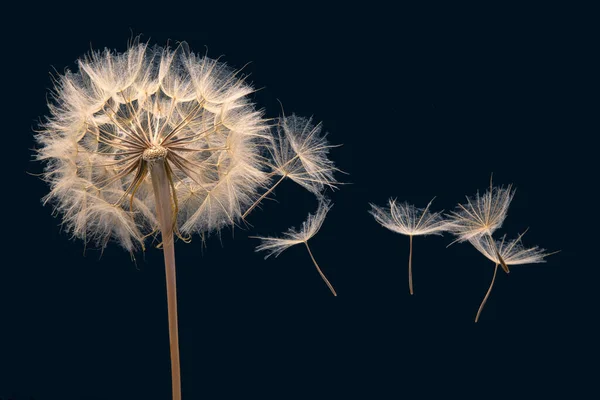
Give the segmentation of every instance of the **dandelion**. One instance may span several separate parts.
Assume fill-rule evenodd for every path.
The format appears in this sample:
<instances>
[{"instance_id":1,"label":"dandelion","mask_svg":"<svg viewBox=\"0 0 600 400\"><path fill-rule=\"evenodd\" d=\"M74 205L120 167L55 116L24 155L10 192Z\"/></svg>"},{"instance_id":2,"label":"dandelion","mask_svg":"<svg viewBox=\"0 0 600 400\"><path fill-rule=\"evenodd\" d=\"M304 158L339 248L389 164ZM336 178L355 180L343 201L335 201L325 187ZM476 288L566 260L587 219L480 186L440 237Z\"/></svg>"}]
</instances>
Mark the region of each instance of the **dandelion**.
<instances>
[{"instance_id":1,"label":"dandelion","mask_svg":"<svg viewBox=\"0 0 600 400\"><path fill-rule=\"evenodd\" d=\"M255 251L267 251L268 253L265 257L265 259L273 255L277 257L284 251L292 246L303 243L306 247L311 258L319 274L335 297L337 294L333 287L320 268L316 261L308 244L308 240L312 238L319 230L328 212L333 205L328 200L322 199L319 202L318 208L315 214L309 214L307 220L303 222L301 229L297 230L291 228L284 232L282 238L270 237L253 237L261 240L262 244L257 247Z\"/></svg>"},{"instance_id":2,"label":"dandelion","mask_svg":"<svg viewBox=\"0 0 600 400\"><path fill-rule=\"evenodd\" d=\"M525 248L522 244L521 239L525 232L524 232L515 239L511 241L506 241L506 235L504 235L500 241L496 241L489 236L483 236L472 238L469 241L476 249L495 264L494 272L492 280L488 290L480 306L476 315L475 322L477 322L484 307L488 299L495 281L498 268L502 261L508 265L520 265L545 262L544 258L550 255L537 246L530 248Z\"/></svg>"},{"instance_id":3,"label":"dandelion","mask_svg":"<svg viewBox=\"0 0 600 400\"><path fill-rule=\"evenodd\" d=\"M474 198L467 197L467 203L458 205L456 211L450 213L448 222L447 229L458 237L457 241L461 242L476 239L482 236L487 236L493 244L492 233L501 226L506 217L509 205L514 195L514 191L511 184L507 187L493 187L491 179L490 181L490 188L481 196L478 191ZM499 260L500 264L505 272L509 274L509 269L507 264L500 255Z\"/></svg>"},{"instance_id":4,"label":"dandelion","mask_svg":"<svg viewBox=\"0 0 600 400\"><path fill-rule=\"evenodd\" d=\"M39 144L37 159L46 163L44 176L52 191L42 200L54 204L55 212L62 215L64 227L75 237L94 242L103 248L112 240L131 252L144 246L144 240L160 231L166 271L173 394L174 399L181 399L177 315L174 237L196 233L203 235L235 223L241 213L257 197L257 190L269 180L261 165L260 144L268 135L262 116L247 98L253 90L239 74L221 62L193 54L184 42L175 49L151 47L135 41L124 54L110 51L94 52L78 61L78 72L67 72L57 80L49 116L36 137Z\"/></svg>"},{"instance_id":5,"label":"dandelion","mask_svg":"<svg viewBox=\"0 0 600 400\"><path fill-rule=\"evenodd\" d=\"M311 118L307 119L293 115L289 117L282 117L276 127L276 133L270 141L269 149L273 163L268 165L272 170L271 175L281 177L243 214L244 218L287 177L314 194L320 197L326 186L335 190L337 182L333 175L335 171L339 171L328 157L329 149L336 146L329 145L325 135L321 135L322 129L322 123L314 125Z\"/></svg>"},{"instance_id":6,"label":"dandelion","mask_svg":"<svg viewBox=\"0 0 600 400\"><path fill-rule=\"evenodd\" d=\"M370 203L372 210L369 211L374 217L376 221L384 227L394 232L409 236L409 259L408 263L409 285L410 295L414 294L413 287L412 268L413 236L439 234L446 229L446 221L442 216L442 212L430 212L429 209L433 201L433 198L425 209L420 209L407 203L397 204L395 199L389 199L389 207L383 208Z\"/></svg>"}]
</instances>

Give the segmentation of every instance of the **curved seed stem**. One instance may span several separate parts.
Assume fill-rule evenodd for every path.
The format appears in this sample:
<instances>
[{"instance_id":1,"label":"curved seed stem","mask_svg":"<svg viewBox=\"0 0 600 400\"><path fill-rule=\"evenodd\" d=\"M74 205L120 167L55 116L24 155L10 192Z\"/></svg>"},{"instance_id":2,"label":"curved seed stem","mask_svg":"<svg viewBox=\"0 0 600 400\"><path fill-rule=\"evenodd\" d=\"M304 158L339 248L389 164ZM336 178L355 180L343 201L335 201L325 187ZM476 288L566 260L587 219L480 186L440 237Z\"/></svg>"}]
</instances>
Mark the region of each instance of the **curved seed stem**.
<instances>
[{"instance_id":1,"label":"curved seed stem","mask_svg":"<svg viewBox=\"0 0 600 400\"><path fill-rule=\"evenodd\" d=\"M509 267L501 256L495 241L489 232L488 233L488 241L489 239L491 245L495 252L498 260L505 273L510 273Z\"/></svg>"},{"instance_id":2,"label":"curved seed stem","mask_svg":"<svg viewBox=\"0 0 600 400\"><path fill-rule=\"evenodd\" d=\"M282 177L265 193L261 196L259 198L242 216L242 219L245 219L248 214L268 195L285 179L286 175L282 175Z\"/></svg>"},{"instance_id":3,"label":"curved seed stem","mask_svg":"<svg viewBox=\"0 0 600 400\"><path fill-rule=\"evenodd\" d=\"M414 294L413 287L412 266L412 256L413 240L413 236L409 234L410 241L409 260L408 268L409 280L409 286L410 294L412 295Z\"/></svg>"},{"instance_id":4,"label":"curved seed stem","mask_svg":"<svg viewBox=\"0 0 600 400\"><path fill-rule=\"evenodd\" d=\"M167 294L170 345L173 400L181 400L181 381L179 347L177 313L176 275L174 245L174 223L171 193L171 188L164 160L160 160L150 163L150 171L156 203L156 210L161 232L165 266Z\"/></svg>"},{"instance_id":5,"label":"curved seed stem","mask_svg":"<svg viewBox=\"0 0 600 400\"><path fill-rule=\"evenodd\" d=\"M335 297L337 294L333 287L329 281L321 270L314 257L307 242L305 240L304 244L305 244L311 258L320 275L331 291Z\"/></svg>"},{"instance_id":6,"label":"curved seed stem","mask_svg":"<svg viewBox=\"0 0 600 400\"><path fill-rule=\"evenodd\" d=\"M488 290L479 308L475 319L475 323L477 323L481 313L488 299L495 281L496 276L498 269L499 264L497 263L496 262L492 280Z\"/></svg>"}]
</instances>

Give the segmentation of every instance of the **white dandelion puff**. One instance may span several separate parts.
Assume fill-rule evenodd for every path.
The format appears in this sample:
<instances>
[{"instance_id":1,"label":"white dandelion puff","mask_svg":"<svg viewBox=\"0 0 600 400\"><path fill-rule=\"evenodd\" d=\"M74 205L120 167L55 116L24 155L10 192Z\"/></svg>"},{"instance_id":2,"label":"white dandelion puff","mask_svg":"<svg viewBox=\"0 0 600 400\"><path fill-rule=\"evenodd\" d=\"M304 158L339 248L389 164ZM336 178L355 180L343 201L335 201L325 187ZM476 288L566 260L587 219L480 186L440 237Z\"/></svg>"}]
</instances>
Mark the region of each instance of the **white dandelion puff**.
<instances>
[{"instance_id":1,"label":"white dandelion puff","mask_svg":"<svg viewBox=\"0 0 600 400\"><path fill-rule=\"evenodd\" d=\"M484 235L490 235L501 226L506 217L509 205L514 195L511 184L507 188L501 187L492 187L482 195L478 193L472 198L467 197L467 204L459 204L456 211L450 213L450 218L448 227L451 232L458 236L459 241L464 241Z\"/></svg>"},{"instance_id":2,"label":"white dandelion puff","mask_svg":"<svg viewBox=\"0 0 600 400\"><path fill-rule=\"evenodd\" d=\"M498 268L502 261L508 265L520 265L545 262L544 258L554 253L549 254L537 246L529 248L525 248L520 240L526 232L522 232L515 240L506 241L506 235L503 236L501 240L496 241L488 235L471 238L469 241L476 249L495 264L494 272L492 280L488 290L480 306L476 315L475 322L477 322L484 307L488 299L495 281Z\"/></svg>"},{"instance_id":3,"label":"white dandelion puff","mask_svg":"<svg viewBox=\"0 0 600 400\"><path fill-rule=\"evenodd\" d=\"M478 191L474 197L467 197L467 203L458 205L456 210L452 212L448 215L448 222L447 229L452 233L458 237L456 241L466 241L484 236L491 238L494 231L501 227L506 217L508 209L515 192L510 184L508 187L493 187L491 179L490 181L490 188L481 196ZM499 257L500 264L506 273L509 273L509 269L502 257Z\"/></svg>"},{"instance_id":4,"label":"white dandelion puff","mask_svg":"<svg viewBox=\"0 0 600 400\"><path fill-rule=\"evenodd\" d=\"M73 236L94 242L104 248L111 239L129 251L144 247L144 240L160 230L166 270L173 385L173 398L180 399L180 384L174 246L174 235L198 233L203 234L234 224L257 196L257 190L270 180L263 168L260 145L269 135L266 123L247 97L253 90L238 73L223 63L191 53L184 42L176 48L151 48L136 41L124 54L111 51L94 52L78 61L78 72L68 71L58 78L50 107L50 114L36 138L40 146L36 158L46 164L44 177L52 189L43 201L54 204L55 211L62 216L64 226Z\"/></svg>"},{"instance_id":5,"label":"white dandelion puff","mask_svg":"<svg viewBox=\"0 0 600 400\"><path fill-rule=\"evenodd\" d=\"M276 132L271 139L268 147L271 154L272 162L269 166L272 170L272 175L281 177L244 213L243 219L268 195L287 177L318 197L322 196L322 192L327 188L335 189L338 183L334 176L334 172L339 171L328 157L329 150L336 145L330 145L326 138L326 134L321 135L322 129L321 123L314 125L311 118L308 119L294 115L287 117L281 117L275 128Z\"/></svg>"},{"instance_id":6,"label":"white dandelion puff","mask_svg":"<svg viewBox=\"0 0 600 400\"><path fill-rule=\"evenodd\" d=\"M274 237L253 237L262 241L255 251L267 251L265 259L273 255L277 257L285 250L295 245L304 243L313 262L319 274L335 297L337 294L333 287L322 271L316 261L308 244L308 240L312 238L319 231L328 212L333 205L327 199L320 199L318 208L315 214L309 214L307 220L302 223L302 227L298 230L291 228L284 232L282 238Z\"/></svg>"},{"instance_id":7,"label":"white dandelion puff","mask_svg":"<svg viewBox=\"0 0 600 400\"><path fill-rule=\"evenodd\" d=\"M413 236L418 236L434 234L440 235L446 228L446 221L442 216L442 212L430 212L429 209L434 199L430 201L425 209L421 209L407 203L398 204L395 199L389 199L389 207L380 207L370 203L372 208L369 212L373 215L376 221L384 227L392 231L400 234L409 236L409 259L408 263L409 289L411 295L414 294L413 287L412 266Z\"/></svg>"},{"instance_id":8,"label":"white dandelion puff","mask_svg":"<svg viewBox=\"0 0 600 400\"><path fill-rule=\"evenodd\" d=\"M509 265L519 265L545 262L544 258L550 254L545 253L545 249L542 249L537 246L526 248L522 245L521 239L525 232L516 239L510 241L506 241L506 235L503 236L502 240L496 241L495 246L488 237L482 237L468 241L488 259L497 264L500 264L499 258L496 252L496 248L504 261Z\"/></svg>"}]
</instances>

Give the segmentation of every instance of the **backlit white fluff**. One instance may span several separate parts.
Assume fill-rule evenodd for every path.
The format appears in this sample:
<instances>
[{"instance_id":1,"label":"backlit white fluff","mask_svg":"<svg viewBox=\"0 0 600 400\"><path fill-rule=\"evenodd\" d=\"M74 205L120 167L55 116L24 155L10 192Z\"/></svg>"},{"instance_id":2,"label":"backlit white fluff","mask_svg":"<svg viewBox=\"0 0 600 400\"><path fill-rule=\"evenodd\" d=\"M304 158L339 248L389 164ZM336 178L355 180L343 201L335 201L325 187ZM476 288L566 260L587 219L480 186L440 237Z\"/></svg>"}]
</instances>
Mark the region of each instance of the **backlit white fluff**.
<instances>
[{"instance_id":1,"label":"backlit white fluff","mask_svg":"<svg viewBox=\"0 0 600 400\"><path fill-rule=\"evenodd\" d=\"M384 227L394 232L409 236L409 256L408 267L409 289L411 295L414 294L413 285L412 264L413 236L436 234L441 234L447 227L447 222L442 216L442 212L429 212L433 199L429 203L425 209L421 209L407 203L397 204L396 199L389 199L389 207L381 207L371 204L372 210L369 211L374 217L376 221Z\"/></svg>"},{"instance_id":2,"label":"backlit white fluff","mask_svg":"<svg viewBox=\"0 0 600 400\"><path fill-rule=\"evenodd\" d=\"M339 171L328 157L329 150L334 146L327 143L326 134L322 135L322 127L321 123L314 125L311 118L305 118L294 115L280 118L268 146L271 157L268 164L272 171L270 175L280 177L252 206L247 209L242 218L244 218L287 177L314 194L318 197L322 197L326 188L335 189L338 182L334 176L335 171Z\"/></svg>"},{"instance_id":3,"label":"backlit white fluff","mask_svg":"<svg viewBox=\"0 0 600 400\"><path fill-rule=\"evenodd\" d=\"M389 207L381 207L371 204L372 210L369 211L374 217L379 224L388 229L397 233L410 236L437 234L441 234L446 228L447 224L446 220L442 217L442 212L430 212L429 209L433 201L430 202L424 210L407 203L402 203L398 204L395 199L389 199Z\"/></svg>"},{"instance_id":4,"label":"backlit white fluff","mask_svg":"<svg viewBox=\"0 0 600 400\"><path fill-rule=\"evenodd\" d=\"M544 258L548 255L545 250L536 246L529 248L525 248L521 242L522 234L515 239L507 241L505 234L501 240L496 240L495 243L487 236L469 240L472 245L487 258L496 264L500 264L500 260L496 252L496 248L500 256L507 265L520 265L545 262Z\"/></svg>"},{"instance_id":5,"label":"backlit white fluff","mask_svg":"<svg viewBox=\"0 0 600 400\"><path fill-rule=\"evenodd\" d=\"M283 117L277 127L277 132L271 150L274 163L273 167L275 174L289 178L313 193L319 195L325 187L336 188L336 180L333 175L336 169L333 163L328 157L329 149L334 146L329 145L325 135L321 135L322 129L321 123L314 125L311 118L307 119L293 115L289 117Z\"/></svg>"},{"instance_id":6,"label":"backlit white fluff","mask_svg":"<svg viewBox=\"0 0 600 400\"><path fill-rule=\"evenodd\" d=\"M487 236L490 240L490 244L494 244L492 237L493 232L502 226L507 214L509 206L515 193L510 184L508 187L494 187L490 179L490 188L481 196L478 191L475 196L471 198L467 197L467 204L458 204L456 211L452 212L448 215L448 219L447 230L458 237L456 241L461 242L478 238L482 236ZM505 272L509 273L508 265L500 254L499 258L500 264Z\"/></svg>"},{"instance_id":7,"label":"backlit white fluff","mask_svg":"<svg viewBox=\"0 0 600 400\"><path fill-rule=\"evenodd\" d=\"M269 237L254 237L263 241L256 249L256 251L267 251L265 259L273 255L278 256L288 248L298 244L304 243L307 250L319 274L334 296L338 296L333 287L322 271L316 261L308 244L308 240L312 238L320 229L326 216L332 205L328 199L320 197L318 208L315 214L309 214L307 220L303 222L302 227L298 230L291 228L283 234L283 238Z\"/></svg>"},{"instance_id":8,"label":"backlit white fluff","mask_svg":"<svg viewBox=\"0 0 600 400\"><path fill-rule=\"evenodd\" d=\"M509 206L511 201L514 196L514 191L511 184L507 187L494 187L490 185L490 189L480 196L479 192L473 197L467 197L467 203L458 205L456 210L450 213L447 227L449 231L458 236L458 241L465 241L483 235L490 235L497 229L501 227L506 217Z\"/></svg>"},{"instance_id":9,"label":"backlit white fluff","mask_svg":"<svg viewBox=\"0 0 600 400\"><path fill-rule=\"evenodd\" d=\"M320 200L316 213L308 215L307 220L303 222L301 227L298 231L293 227L284 232L282 238L270 237L256 237L263 242L256 249L256 251L268 251L265 259L273 255L276 257L289 247L306 242L314 236L318 232L322 225L328 212L333 205L327 200Z\"/></svg>"},{"instance_id":10,"label":"backlit white fluff","mask_svg":"<svg viewBox=\"0 0 600 400\"><path fill-rule=\"evenodd\" d=\"M135 44L122 54L111 51L94 52L78 61L79 71L68 71L58 80L50 107L51 114L36 138L40 145L37 158L46 162L45 177L52 189L43 201L53 203L58 213L62 214L65 226L75 236L104 246L111 238L130 251L143 244L146 236L157 229L154 198L148 172L150 159L144 156L145 150L166 148L165 164L173 187L174 206L178 209L176 227L183 234L203 233L233 224L256 198L257 189L268 182L269 176L263 171L259 145L269 135L264 121L247 96L253 90L238 74L223 63L191 53L184 42L176 48L151 48L144 44Z\"/></svg>"}]
</instances>

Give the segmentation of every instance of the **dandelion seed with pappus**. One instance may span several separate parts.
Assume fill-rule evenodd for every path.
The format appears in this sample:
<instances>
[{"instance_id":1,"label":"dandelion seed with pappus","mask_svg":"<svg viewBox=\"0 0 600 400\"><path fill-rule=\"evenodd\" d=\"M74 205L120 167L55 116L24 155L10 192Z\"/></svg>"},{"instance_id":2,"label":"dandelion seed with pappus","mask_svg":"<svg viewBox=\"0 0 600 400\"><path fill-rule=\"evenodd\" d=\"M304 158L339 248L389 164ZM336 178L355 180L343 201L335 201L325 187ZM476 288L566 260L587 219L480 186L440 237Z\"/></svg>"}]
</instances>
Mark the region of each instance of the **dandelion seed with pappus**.
<instances>
[{"instance_id":1,"label":"dandelion seed with pappus","mask_svg":"<svg viewBox=\"0 0 600 400\"><path fill-rule=\"evenodd\" d=\"M490 188L481 196L478 191L474 198L467 197L467 203L458 205L456 211L451 212L448 216L447 230L458 237L456 241L462 242L481 237L486 235L490 239L492 244L495 243L492 237L493 232L502 226L507 214L509 206L515 193L510 184L508 187L494 187L490 178ZM499 255L499 262L505 272L509 273L508 265L504 262L503 258Z\"/></svg>"},{"instance_id":2,"label":"dandelion seed with pappus","mask_svg":"<svg viewBox=\"0 0 600 400\"><path fill-rule=\"evenodd\" d=\"M481 253L495 264L493 277L488 290L480 306L476 315L475 322L478 322L481 313L488 299L494 284L498 268L502 261L508 265L521 265L545 262L544 258L550 255L537 246L529 248L525 248L522 244L521 240L525 232L515 239L507 242L505 234L500 241L496 241L489 236L482 236L469 239L469 242Z\"/></svg>"},{"instance_id":3,"label":"dandelion seed with pappus","mask_svg":"<svg viewBox=\"0 0 600 400\"><path fill-rule=\"evenodd\" d=\"M270 175L280 177L244 214L244 218L287 177L317 196L321 198L323 191L327 188L335 189L338 182L334 177L334 172L339 171L328 157L329 149L336 146L328 144L326 136L321 134L322 128L321 123L314 125L311 120L294 115L288 117L283 116L275 127L276 132L269 142L268 148L272 161L268 166L272 171Z\"/></svg>"},{"instance_id":4,"label":"dandelion seed with pappus","mask_svg":"<svg viewBox=\"0 0 600 400\"><path fill-rule=\"evenodd\" d=\"M434 234L440 235L446 228L447 224L446 220L442 217L442 212L429 212L433 199L429 203L425 209L420 209L407 203L398 204L395 199L389 199L389 207L381 207L371 204L372 210L369 211L374 217L376 221L384 227L394 232L409 236L409 255L408 268L409 290L412 296L414 293L413 286L412 265L413 243L413 236L418 236Z\"/></svg>"},{"instance_id":5,"label":"dandelion seed with pappus","mask_svg":"<svg viewBox=\"0 0 600 400\"><path fill-rule=\"evenodd\" d=\"M308 242L320 229L328 212L333 205L327 199L320 199L318 208L315 214L309 214L307 220L303 222L301 229L299 230L292 228L283 233L283 237L279 238L275 237L253 237L262 241L255 251L267 251L268 253L265 259L273 255L277 257L285 250L297 244L304 244L319 274L334 296L337 296L337 293L318 265L308 244Z\"/></svg>"}]
</instances>

